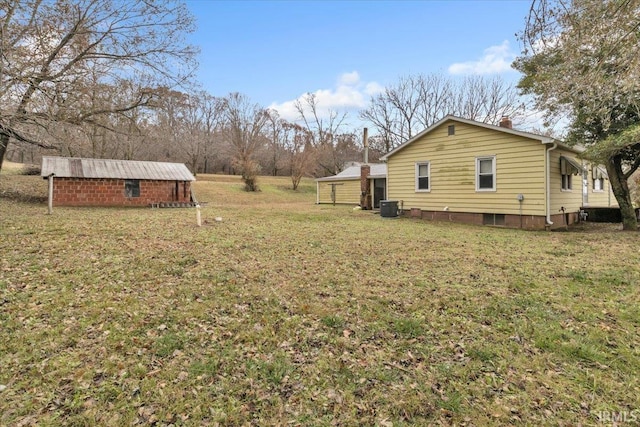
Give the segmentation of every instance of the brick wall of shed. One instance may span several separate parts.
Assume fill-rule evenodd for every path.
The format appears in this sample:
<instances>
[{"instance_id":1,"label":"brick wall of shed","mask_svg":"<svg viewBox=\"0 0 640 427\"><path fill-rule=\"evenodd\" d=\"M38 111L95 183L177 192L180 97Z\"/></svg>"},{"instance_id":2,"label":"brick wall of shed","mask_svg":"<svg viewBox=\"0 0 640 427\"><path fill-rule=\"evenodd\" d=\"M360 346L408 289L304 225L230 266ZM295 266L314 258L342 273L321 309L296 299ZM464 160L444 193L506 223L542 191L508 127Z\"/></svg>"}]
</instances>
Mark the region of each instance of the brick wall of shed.
<instances>
[{"instance_id":1,"label":"brick wall of shed","mask_svg":"<svg viewBox=\"0 0 640 427\"><path fill-rule=\"evenodd\" d=\"M178 181L178 193L176 197L176 181L156 181L140 180L140 197L125 197L125 180L117 179L89 179L67 178L54 178L53 204L57 206L148 206L153 203L170 202L190 202L190 181Z\"/></svg>"}]
</instances>

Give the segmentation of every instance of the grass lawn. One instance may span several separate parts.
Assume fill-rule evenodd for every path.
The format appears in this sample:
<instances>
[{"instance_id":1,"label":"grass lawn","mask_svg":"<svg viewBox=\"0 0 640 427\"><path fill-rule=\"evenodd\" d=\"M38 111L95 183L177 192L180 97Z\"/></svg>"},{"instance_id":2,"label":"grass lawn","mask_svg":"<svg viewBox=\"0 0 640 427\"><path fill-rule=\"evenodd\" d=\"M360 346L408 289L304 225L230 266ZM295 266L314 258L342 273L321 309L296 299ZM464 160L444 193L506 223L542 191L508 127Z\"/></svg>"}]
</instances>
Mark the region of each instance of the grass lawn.
<instances>
[{"instance_id":1,"label":"grass lawn","mask_svg":"<svg viewBox=\"0 0 640 427\"><path fill-rule=\"evenodd\" d=\"M78 426L109 425L344 425L597 425L615 417L640 418L640 235L620 232L616 226L561 233L524 231L403 219L386 219L348 206L315 206L315 183L304 180L298 192L290 191L288 179L262 178L260 194L246 194L236 177L199 176L195 188L198 199L207 203L202 209L203 227L196 227L196 209L54 208L54 215L46 215L46 182L38 177L2 173L0 182L0 306L0 425Z\"/></svg>"}]
</instances>

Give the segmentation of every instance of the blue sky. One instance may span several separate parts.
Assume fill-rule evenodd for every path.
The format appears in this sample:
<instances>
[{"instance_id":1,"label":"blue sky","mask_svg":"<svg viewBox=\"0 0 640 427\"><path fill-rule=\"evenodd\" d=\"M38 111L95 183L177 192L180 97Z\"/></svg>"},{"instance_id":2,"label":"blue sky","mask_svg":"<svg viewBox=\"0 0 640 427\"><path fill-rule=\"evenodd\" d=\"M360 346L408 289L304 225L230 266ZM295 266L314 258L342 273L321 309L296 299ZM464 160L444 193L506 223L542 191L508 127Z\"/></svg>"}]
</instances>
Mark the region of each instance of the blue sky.
<instances>
[{"instance_id":1,"label":"blue sky","mask_svg":"<svg viewBox=\"0 0 640 427\"><path fill-rule=\"evenodd\" d=\"M365 106L370 96L385 85L395 83L401 75L438 73L459 76L471 74L498 75L515 83L520 75L508 67L521 48L515 34L523 28L525 18L531 4L529 0L383 1L233 1L187 0L187 5L197 19L198 28L189 41L200 48L198 79L206 90L214 96L224 96L230 92L241 92L260 105L278 109L284 118L294 119L293 101L308 92L316 93L322 107L354 113Z\"/></svg>"}]
</instances>

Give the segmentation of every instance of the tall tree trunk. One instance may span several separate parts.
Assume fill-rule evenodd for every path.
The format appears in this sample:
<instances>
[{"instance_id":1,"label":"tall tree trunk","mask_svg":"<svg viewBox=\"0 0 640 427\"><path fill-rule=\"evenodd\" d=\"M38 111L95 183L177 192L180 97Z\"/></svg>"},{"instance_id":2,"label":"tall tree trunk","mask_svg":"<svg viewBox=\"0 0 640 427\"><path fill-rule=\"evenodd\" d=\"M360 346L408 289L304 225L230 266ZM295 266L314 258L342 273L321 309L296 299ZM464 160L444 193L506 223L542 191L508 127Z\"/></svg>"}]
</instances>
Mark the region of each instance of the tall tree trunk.
<instances>
[{"instance_id":1,"label":"tall tree trunk","mask_svg":"<svg viewBox=\"0 0 640 427\"><path fill-rule=\"evenodd\" d=\"M624 176L622 168L622 164L620 156L615 156L608 161L606 166L613 192L620 208L623 226L623 230L628 231L638 231L638 224L635 212L631 198L627 180Z\"/></svg>"},{"instance_id":2,"label":"tall tree trunk","mask_svg":"<svg viewBox=\"0 0 640 427\"><path fill-rule=\"evenodd\" d=\"M1 134L0 135L0 172L2 169L2 165L5 157L9 142L9 136L3 133Z\"/></svg>"}]
</instances>

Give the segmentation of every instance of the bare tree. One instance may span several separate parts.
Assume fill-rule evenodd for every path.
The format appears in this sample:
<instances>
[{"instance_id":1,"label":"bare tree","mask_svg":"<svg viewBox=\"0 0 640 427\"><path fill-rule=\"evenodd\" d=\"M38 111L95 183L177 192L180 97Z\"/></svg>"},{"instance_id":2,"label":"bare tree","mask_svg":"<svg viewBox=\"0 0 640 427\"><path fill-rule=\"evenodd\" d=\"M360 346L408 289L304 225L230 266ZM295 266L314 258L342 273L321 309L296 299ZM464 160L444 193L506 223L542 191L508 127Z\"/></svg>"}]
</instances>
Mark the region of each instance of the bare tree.
<instances>
[{"instance_id":1,"label":"bare tree","mask_svg":"<svg viewBox=\"0 0 640 427\"><path fill-rule=\"evenodd\" d=\"M207 93L203 92L200 100L203 113L204 136L203 173L209 173L210 163L217 158L218 150L216 150L217 135L221 132L223 121L223 101L219 98L214 97Z\"/></svg>"},{"instance_id":2,"label":"bare tree","mask_svg":"<svg viewBox=\"0 0 640 427\"><path fill-rule=\"evenodd\" d=\"M138 107L118 114L96 116L93 120L82 123L78 126L72 125L66 125L67 129L78 128L82 130L83 138L75 139L66 139L60 142L58 146L61 152L70 151L75 151L79 156L97 158L112 158L133 159L140 154L147 140L144 130L147 129L145 117L150 112ZM90 109L108 108L113 102L122 103L130 102L136 98L139 91L134 82L128 81L119 82L118 86L102 84L96 79L93 84L87 86L86 99ZM52 129L49 134L56 135L56 130ZM65 125L51 126L59 129Z\"/></svg>"},{"instance_id":3,"label":"bare tree","mask_svg":"<svg viewBox=\"0 0 640 427\"><path fill-rule=\"evenodd\" d=\"M372 97L368 108L360 112L360 117L365 120L369 121L378 132L375 140L379 149L386 153L399 144L403 137L397 125L397 111L393 104L389 102L385 92Z\"/></svg>"},{"instance_id":4,"label":"bare tree","mask_svg":"<svg viewBox=\"0 0 640 427\"><path fill-rule=\"evenodd\" d=\"M184 4L168 0L149 1L133 0L124 3L110 0L60 0L51 2L38 0L5 0L0 5L0 169L9 143L13 141L45 147L54 147L53 138L45 132L64 124L75 126L85 123L100 123L98 118L105 115L121 114L149 104L153 96L153 87L163 85L170 86L185 83L194 69L195 50L183 43L183 34L193 30L193 19ZM137 81L139 90L134 99L112 99L110 103L98 107L87 101L86 89L97 74L100 83L116 87L123 81Z\"/></svg>"},{"instance_id":5,"label":"bare tree","mask_svg":"<svg viewBox=\"0 0 640 427\"><path fill-rule=\"evenodd\" d=\"M389 86L381 93L372 97L368 107L360 112L360 117L370 122L378 132L378 136L382 139L384 150L389 151L449 114L483 122L497 124L502 116L508 116L516 120L524 111L524 105L519 101L517 91L498 78L489 79L478 76L468 77L459 82L436 74L429 75L413 75L400 78L397 84Z\"/></svg>"},{"instance_id":6,"label":"bare tree","mask_svg":"<svg viewBox=\"0 0 640 427\"><path fill-rule=\"evenodd\" d=\"M331 110L327 111L326 115L322 114L319 107L317 98L315 94L308 93L302 100L297 100L295 106L305 127L310 133L312 137L312 144L318 155L317 160L319 165L323 171L321 175L329 174L334 175L340 172L344 164L337 161L338 157L335 152L338 141L338 137L343 131L347 114Z\"/></svg>"},{"instance_id":7,"label":"bare tree","mask_svg":"<svg viewBox=\"0 0 640 427\"><path fill-rule=\"evenodd\" d=\"M288 152L289 165L290 169L292 185L292 190L297 190L300 182L303 177L312 173L315 161L315 149L312 143L313 135L306 129L299 125L287 122L283 122L282 126L283 132L283 139Z\"/></svg>"},{"instance_id":8,"label":"bare tree","mask_svg":"<svg viewBox=\"0 0 640 427\"><path fill-rule=\"evenodd\" d=\"M272 175L277 176L279 171L284 168L286 148L287 130L288 122L280 117L277 111L270 109L267 110L268 126L267 134L269 138L268 157L268 165Z\"/></svg>"},{"instance_id":9,"label":"bare tree","mask_svg":"<svg viewBox=\"0 0 640 427\"><path fill-rule=\"evenodd\" d=\"M325 177L326 173L335 174L339 173L349 161L361 161L363 157L359 139L355 132L345 132L334 136L334 143L330 145L326 144L315 147L315 158L318 165L322 168L318 173Z\"/></svg>"},{"instance_id":10,"label":"bare tree","mask_svg":"<svg viewBox=\"0 0 640 427\"><path fill-rule=\"evenodd\" d=\"M153 113L155 119L154 138L161 154L155 157L184 161L196 175L201 169L207 172L210 160L214 160L217 155L216 145L219 141L215 136L221 132L221 126L223 119L223 101L202 91L191 94L172 90L164 89L159 94Z\"/></svg>"},{"instance_id":11,"label":"bare tree","mask_svg":"<svg viewBox=\"0 0 640 427\"><path fill-rule=\"evenodd\" d=\"M451 99L452 95L451 84L438 76L429 76L418 75L401 77L397 84L388 87L381 93L371 98L369 107L359 113L362 119L370 121L383 139L385 151L389 151L396 146L410 138L433 122L450 110Z\"/></svg>"},{"instance_id":12,"label":"bare tree","mask_svg":"<svg viewBox=\"0 0 640 427\"><path fill-rule=\"evenodd\" d=\"M333 110L328 110L324 118L319 108L317 96L311 93L307 93L302 100L295 101L295 107L307 130L312 133L314 145L333 144L334 138L345 123L347 113L339 113Z\"/></svg>"},{"instance_id":13,"label":"bare tree","mask_svg":"<svg viewBox=\"0 0 640 427\"><path fill-rule=\"evenodd\" d=\"M152 157L155 160L166 161L170 159L177 159L181 156L183 149L183 140L187 138L187 133L186 126L189 104L189 96L185 93L167 88L159 88L157 94L157 100L154 101L152 114L154 123L152 133L155 144Z\"/></svg>"},{"instance_id":14,"label":"bare tree","mask_svg":"<svg viewBox=\"0 0 640 427\"><path fill-rule=\"evenodd\" d=\"M192 95L188 97L188 101L185 107L185 113L182 119L182 124L184 128L183 136L179 144L187 159L187 163L194 175L197 174L199 164L204 154L205 145L204 122L204 112L201 107L198 95Z\"/></svg>"},{"instance_id":15,"label":"bare tree","mask_svg":"<svg viewBox=\"0 0 640 427\"><path fill-rule=\"evenodd\" d=\"M254 156L264 144L266 139L262 133L268 120L268 115L265 109L256 104L252 104L247 96L237 93L230 93L223 101L223 113L225 120L224 132L233 150L234 160L234 166L240 170L247 191L258 191L257 178L261 167Z\"/></svg>"},{"instance_id":16,"label":"bare tree","mask_svg":"<svg viewBox=\"0 0 640 427\"><path fill-rule=\"evenodd\" d=\"M457 115L464 118L490 124L498 124L503 116L509 117L516 120L525 112L525 106L516 89L500 78L485 78L481 76L469 76L464 79L460 85L454 87L454 103L451 107L451 114Z\"/></svg>"},{"instance_id":17,"label":"bare tree","mask_svg":"<svg viewBox=\"0 0 640 427\"><path fill-rule=\"evenodd\" d=\"M213 135L217 129L222 119L221 102L204 92L197 93L188 95L187 100L182 117L182 125L184 129L182 139L178 143L182 150L186 155L191 169L195 174L198 172L199 166L206 156L211 152L215 153Z\"/></svg>"}]
</instances>

